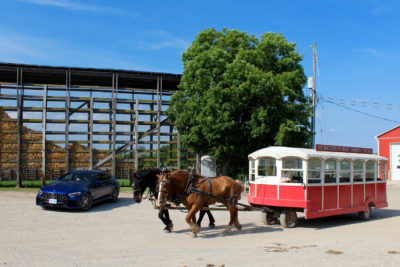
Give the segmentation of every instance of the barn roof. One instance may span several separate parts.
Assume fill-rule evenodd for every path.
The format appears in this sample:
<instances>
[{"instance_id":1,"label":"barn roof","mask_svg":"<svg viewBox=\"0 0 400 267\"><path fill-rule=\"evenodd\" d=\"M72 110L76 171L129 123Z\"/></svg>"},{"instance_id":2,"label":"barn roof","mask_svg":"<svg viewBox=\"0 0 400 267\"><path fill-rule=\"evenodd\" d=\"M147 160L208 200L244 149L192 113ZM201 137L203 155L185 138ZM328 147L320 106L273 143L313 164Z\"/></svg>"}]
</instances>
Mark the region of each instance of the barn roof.
<instances>
[{"instance_id":1,"label":"barn roof","mask_svg":"<svg viewBox=\"0 0 400 267\"><path fill-rule=\"evenodd\" d=\"M375 137L377 139L378 139L384 136L397 130L399 130L399 137L400 135L400 125L398 126L397 126L380 134Z\"/></svg>"}]
</instances>

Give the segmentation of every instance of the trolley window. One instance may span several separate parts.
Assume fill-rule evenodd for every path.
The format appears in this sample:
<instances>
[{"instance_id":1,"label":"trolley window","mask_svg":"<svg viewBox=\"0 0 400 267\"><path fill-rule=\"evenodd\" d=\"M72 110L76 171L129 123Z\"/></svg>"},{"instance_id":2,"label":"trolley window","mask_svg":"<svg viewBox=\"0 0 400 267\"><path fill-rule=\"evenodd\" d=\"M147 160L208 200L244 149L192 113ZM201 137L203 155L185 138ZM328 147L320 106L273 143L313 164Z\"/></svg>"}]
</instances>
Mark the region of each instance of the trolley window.
<instances>
[{"instance_id":1,"label":"trolley window","mask_svg":"<svg viewBox=\"0 0 400 267\"><path fill-rule=\"evenodd\" d=\"M285 182L289 182L302 183L303 181L302 159L294 158L287 158L283 159L282 177L282 181Z\"/></svg>"},{"instance_id":2,"label":"trolley window","mask_svg":"<svg viewBox=\"0 0 400 267\"><path fill-rule=\"evenodd\" d=\"M309 160L308 169L308 183L321 183L322 171L322 161L319 159L315 159L315 158Z\"/></svg>"},{"instance_id":3,"label":"trolley window","mask_svg":"<svg viewBox=\"0 0 400 267\"><path fill-rule=\"evenodd\" d=\"M376 162L374 161L367 161L366 166L366 181L375 181L376 175Z\"/></svg>"},{"instance_id":4,"label":"trolley window","mask_svg":"<svg viewBox=\"0 0 400 267\"><path fill-rule=\"evenodd\" d=\"M250 180L253 181L255 180L255 162L254 160L250 160Z\"/></svg>"},{"instance_id":5,"label":"trolley window","mask_svg":"<svg viewBox=\"0 0 400 267\"><path fill-rule=\"evenodd\" d=\"M364 178L364 162L361 160L356 160L353 165L353 182L363 182Z\"/></svg>"},{"instance_id":6,"label":"trolley window","mask_svg":"<svg viewBox=\"0 0 400 267\"><path fill-rule=\"evenodd\" d=\"M342 160L340 163L339 180L340 183L348 183L350 182L351 172L351 164L349 160Z\"/></svg>"},{"instance_id":7,"label":"trolley window","mask_svg":"<svg viewBox=\"0 0 400 267\"><path fill-rule=\"evenodd\" d=\"M377 175L377 179L381 181L386 180L386 163L383 161L379 161L378 166Z\"/></svg>"},{"instance_id":8,"label":"trolley window","mask_svg":"<svg viewBox=\"0 0 400 267\"><path fill-rule=\"evenodd\" d=\"M325 161L325 177L324 182L327 183L336 183L337 173L337 163L335 160L331 159Z\"/></svg>"},{"instance_id":9,"label":"trolley window","mask_svg":"<svg viewBox=\"0 0 400 267\"><path fill-rule=\"evenodd\" d=\"M258 164L258 176L276 176L276 160L273 158L260 158Z\"/></svg>"}]
</instances>

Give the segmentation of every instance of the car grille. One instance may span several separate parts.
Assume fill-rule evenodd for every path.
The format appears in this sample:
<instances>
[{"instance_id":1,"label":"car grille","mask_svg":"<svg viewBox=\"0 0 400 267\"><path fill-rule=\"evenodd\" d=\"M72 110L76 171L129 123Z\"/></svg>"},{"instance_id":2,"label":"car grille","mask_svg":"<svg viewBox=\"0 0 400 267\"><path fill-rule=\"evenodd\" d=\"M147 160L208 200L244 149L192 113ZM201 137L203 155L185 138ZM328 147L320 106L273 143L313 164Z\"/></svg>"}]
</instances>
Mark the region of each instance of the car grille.
<instances>
[{"instance_id":1,"label":"car grille","mask_svg":"<svg viewBox=\"0 0 400 267\"><path fill-rule=\"evenodd\" d=\"M43 192L42 195L42 199L57 199L57 201L63 201L67 200L67 196L66 194L52 193Z\"/></svg>"}]
</instances>

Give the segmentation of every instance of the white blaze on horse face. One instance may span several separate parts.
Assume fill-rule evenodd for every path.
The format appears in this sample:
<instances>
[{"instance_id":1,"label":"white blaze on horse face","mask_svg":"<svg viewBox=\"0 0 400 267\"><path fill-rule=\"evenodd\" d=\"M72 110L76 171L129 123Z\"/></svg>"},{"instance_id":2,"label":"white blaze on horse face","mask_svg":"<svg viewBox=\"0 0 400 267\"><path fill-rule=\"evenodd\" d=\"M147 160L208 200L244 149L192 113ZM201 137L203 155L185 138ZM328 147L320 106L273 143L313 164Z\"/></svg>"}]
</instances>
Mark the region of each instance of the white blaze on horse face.
<instances>
[{"instance_id":1,"label":"white blaze on horse face","mask_svg":"<svg viewBox=\"0 0 400 267\"><path fill-rule=\"evenodd\" d=\"M159 204L161 201L161 195L163 183L164 181L163 176L161 176L159 187L158 198L158 200Z\"/></svg>"}]
</instances>

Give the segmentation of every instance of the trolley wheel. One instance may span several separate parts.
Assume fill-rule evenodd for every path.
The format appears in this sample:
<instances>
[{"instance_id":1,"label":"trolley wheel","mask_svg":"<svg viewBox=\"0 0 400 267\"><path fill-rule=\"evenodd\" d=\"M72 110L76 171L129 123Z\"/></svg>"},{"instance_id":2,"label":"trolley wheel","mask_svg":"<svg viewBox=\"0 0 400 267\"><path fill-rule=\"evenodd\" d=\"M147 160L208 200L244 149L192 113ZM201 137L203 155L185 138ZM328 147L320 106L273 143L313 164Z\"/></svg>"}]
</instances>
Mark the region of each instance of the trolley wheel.
<instances>
[{"instance_id":1,"label":"trolley wheel","mask_svg":"<svg viewBox=\"0 0 400 267\"><path fill-rule=\"evenodd\" d=\"M369 220L371 217L372 211L370 206L368 206L365 211L364 211L359 212L359 215L360 219L365 220Z\"/></svg>"},{"instance_id":2,"label":"trolley wheel","mask_svg":"<svg viewBox=\"0 0 400 267\"><path fill-rule=\"evenodd\" d=\"M280 223L282 227L287 228L292 228L296 226L297 224L297 215L295 211L293 210L283 210L280 215Z\"/></svg>"},{"instance_id":3,"label":"trolley wheel","mask_svg":"<svg viewBox=\"0 0 400 267\"><path fill-rule=\"evenodd\" d=\"M274 216L274 212L270 212L264 211L261 214L262 218L262 222L267 225L272 225L277 223L278 219L278 218Z\"/></svg>"}]
</instances>

